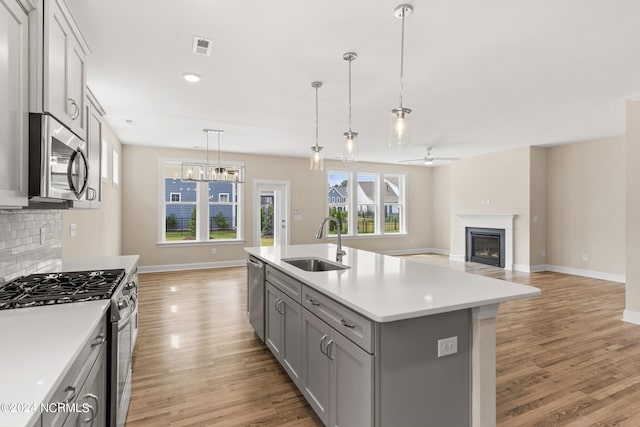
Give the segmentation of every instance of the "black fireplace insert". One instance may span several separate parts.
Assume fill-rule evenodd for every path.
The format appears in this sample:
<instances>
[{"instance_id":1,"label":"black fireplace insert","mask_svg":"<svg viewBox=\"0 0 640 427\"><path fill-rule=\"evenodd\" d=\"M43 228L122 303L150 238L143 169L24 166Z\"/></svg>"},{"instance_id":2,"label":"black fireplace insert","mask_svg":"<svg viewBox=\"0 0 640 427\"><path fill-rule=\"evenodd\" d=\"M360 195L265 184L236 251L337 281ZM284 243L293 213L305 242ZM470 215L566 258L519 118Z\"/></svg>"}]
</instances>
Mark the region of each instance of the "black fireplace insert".
<instances>
[{"instance_id":1,"label":"black fireplace insert","mask_svg":"<svg viewBox=\"0 0 640 427\"><path fill-rule=\"evenodd\" d=\"M476 262L504 268L505 264L505 229L479 228L466 227L466 261Z\"/></svg>"}]
</instances>

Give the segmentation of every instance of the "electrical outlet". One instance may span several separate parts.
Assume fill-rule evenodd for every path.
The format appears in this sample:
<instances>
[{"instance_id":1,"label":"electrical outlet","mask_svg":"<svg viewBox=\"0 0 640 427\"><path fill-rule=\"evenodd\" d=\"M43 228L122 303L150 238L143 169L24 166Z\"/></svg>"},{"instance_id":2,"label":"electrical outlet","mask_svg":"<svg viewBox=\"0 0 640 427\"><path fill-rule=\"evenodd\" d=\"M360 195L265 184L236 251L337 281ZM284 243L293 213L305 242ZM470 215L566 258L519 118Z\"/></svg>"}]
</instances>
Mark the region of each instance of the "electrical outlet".
<instances>
[{"instance_id":1,"label":"electrical outlet","mask_svg":"<svg viewBox=\"0 0 640 427\"><path fill-rule=\"evenodd\" d=\"M532 218L533 223L537 223L538 221L538 216L535 216L535 214Z\"/></svg>"},{"instance_id":2,"label":"electrical outlet","mask_svg":"<svg viewBox=\"0 0 640 427\"><path fill-rule=\"evenodd\" d=\"M547 250L543 249L541 251L541 256L544 257L546 256L546 251Z\"/></svg>"},{"instance_id":3,"label":"electrical outlet","mask_svg":"<svg viewBox=\"0 0 640 427\"><path fill-rule=\"evenodd\" d=\"M214 256L217 252L217 248L213 247L212 249L211 247L211 254L214 254Z\"/></svg>"},{"instance_id":4,"label":"electrical outlet","mask_svg":"<svg viewBox=\"0 0 640 427\"><path fill-rule=\"evenodd\" d=\"M588 253L587 255L586 253L582 255L582 259L584 262L588 262L589 260L589 258Z\"/></svg>"},{"instance_id":5,"label":"electrical outlet","mask_svg":"<svg viewBox=\"0 0 640 427\"><path fill-rule=\"evenodd\" d=\"M438 340L438 357L443 357L449 355L456 354L458 351L458 336L451 337Z\"/></svg>"}]
</instances>

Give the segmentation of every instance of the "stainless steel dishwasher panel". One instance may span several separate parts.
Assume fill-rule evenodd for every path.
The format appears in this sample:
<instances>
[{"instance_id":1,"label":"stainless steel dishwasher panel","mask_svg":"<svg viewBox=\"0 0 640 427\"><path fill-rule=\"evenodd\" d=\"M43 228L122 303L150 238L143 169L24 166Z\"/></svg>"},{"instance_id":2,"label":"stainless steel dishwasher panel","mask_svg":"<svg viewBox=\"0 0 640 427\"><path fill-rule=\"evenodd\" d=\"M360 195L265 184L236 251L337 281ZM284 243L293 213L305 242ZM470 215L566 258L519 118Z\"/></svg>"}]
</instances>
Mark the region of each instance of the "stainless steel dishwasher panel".
<instances>
[{"instance_id":1,"label":"stainless steel dishwasher panel","mask_svg":"<svg viewBox=\"0 0 640 427\"><path fill-rule=\"evenodd\" d=\"M247 281L248 286L247 293L247 306L249 321L255 332L264 343L264 297L265 267L264 263L254 257L250 256L247 261L247 270L248 268Z\"/></svg>"}]
</instances>

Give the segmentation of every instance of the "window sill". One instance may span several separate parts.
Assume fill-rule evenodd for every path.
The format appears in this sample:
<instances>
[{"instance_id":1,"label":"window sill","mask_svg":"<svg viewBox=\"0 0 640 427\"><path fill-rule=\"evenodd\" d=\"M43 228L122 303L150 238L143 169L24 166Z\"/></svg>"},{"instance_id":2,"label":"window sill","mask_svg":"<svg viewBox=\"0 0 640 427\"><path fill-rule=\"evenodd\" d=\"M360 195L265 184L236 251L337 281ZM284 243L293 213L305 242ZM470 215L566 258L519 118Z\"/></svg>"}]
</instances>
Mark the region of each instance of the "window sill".
<instances>
[{"instance_id":1,"label":"window sill","mask_svg":"<svg viewBox=\"0 0 640 427\"><path fill-rule=\"evenodd\" d=\"M242 239L240 240L220 240L198 241L185 241L157 242L157 247L181 247L204 246L232 245L236 244L239 245L244 245L246 240Z\"/></svg>"},{"instance_id":2,"label":"window sill","mask_svg":"<svg viewBox=\"0 0 640 427\"><path fill-rule=\"evenodd\" d=\"M341 236L343 240L371 239L376 238L394 238L401 237L403 238L408 237L408 233L396 233L394 234L372 234L350 235L343 235ZM337 235L331 235L326 237L327 240L337 240Z\"/></svg>"}]
</instances>

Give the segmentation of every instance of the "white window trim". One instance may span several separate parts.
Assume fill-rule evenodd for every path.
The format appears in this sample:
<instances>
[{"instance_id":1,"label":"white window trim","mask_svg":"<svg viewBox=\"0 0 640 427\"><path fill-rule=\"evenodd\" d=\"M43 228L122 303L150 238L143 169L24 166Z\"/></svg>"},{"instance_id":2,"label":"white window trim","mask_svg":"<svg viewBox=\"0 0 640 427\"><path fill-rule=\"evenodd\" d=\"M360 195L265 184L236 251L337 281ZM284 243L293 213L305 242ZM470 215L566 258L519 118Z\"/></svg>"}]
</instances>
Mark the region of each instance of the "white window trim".
<instances>
[{"instance_id":1,"label":"white window trim","mask_svg":"<svg viewBox=\"0 0 640 427\"><path fill-rule=\"evenodd\" d=\"M198 220L196 226L196 240L174 241L166 241L166 206L172 202L165 202L164 164L168 162L175 163L180 163L187 160L164 158L158 160L158 193L157 197L158 205L158 223L157 246L162 247L196 246L205 245L234 244L242 244L245 242L244 237L244 209L243 184L236 184L237 196L237 235L236 239L223 239L209 240L208 231L208 210L211 203L208 199L208 182L196 182L197 193L196 204L196 213ZM244 166L244 163L234 162L227 162L225 163L236 166ZM200 212L207 212L207 215L201 215ZM184 203L193 203L191 202L181 202Z\"/></svg>"},{"instance_id":2,"label":"white window trim","mask_svg":"<svg viewBox=\"0 0 640 427\"><path fill-rule=\"evenodd\" d=\"M114 148L112 151L112 184L114 187L118 187L120 183L120 158L118 150Z\"/></svg>"},{"instance_id":3,"label":"white window trim","mask_svg":"<svg viewBox=\"0 0 640 427\"><path fill-rule=\"evenodd\" d=\"M101 179L104 183L108 181L108 151L109 153L108 147L108 143L105 138L101 138L101 148L100 146L101 154L101 165L100 163L101 171Z\"/></svg>"}]
</instances>

